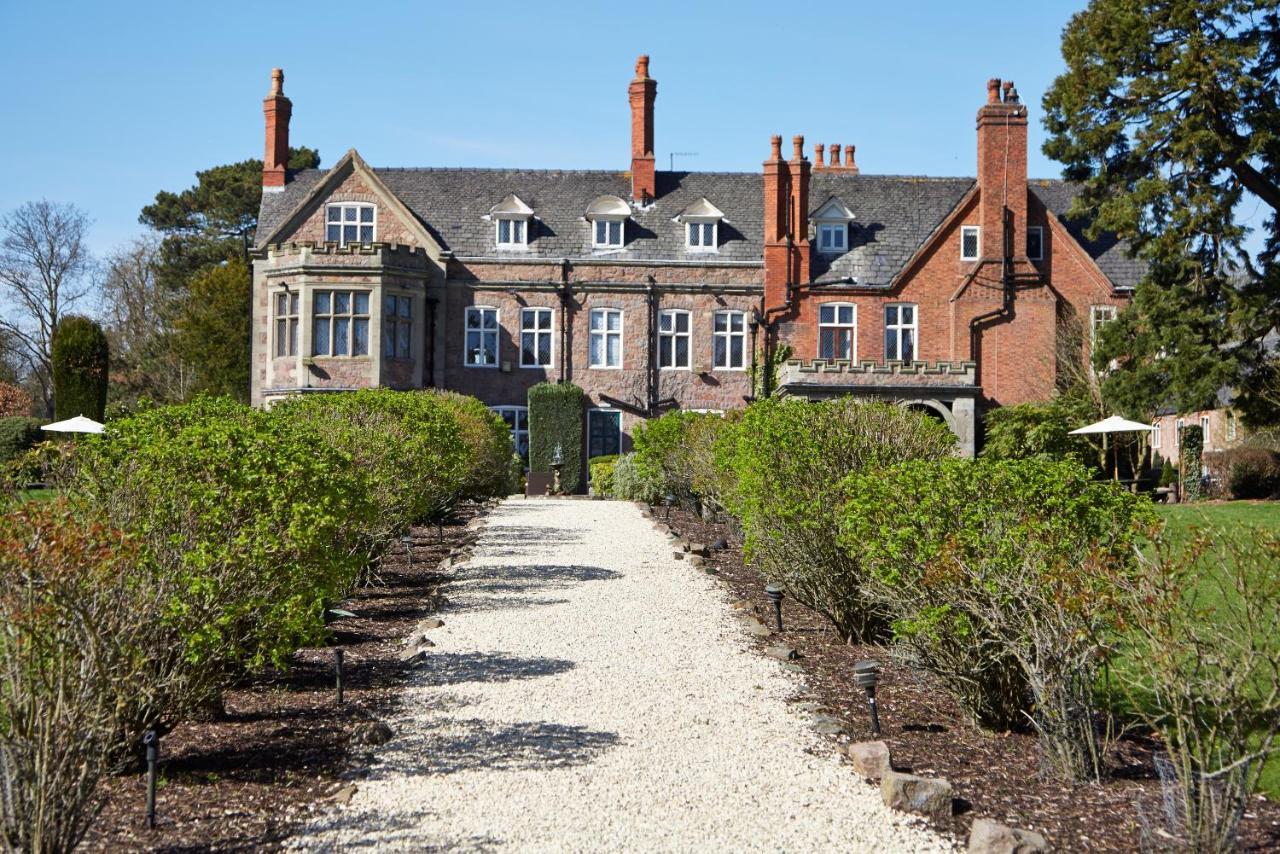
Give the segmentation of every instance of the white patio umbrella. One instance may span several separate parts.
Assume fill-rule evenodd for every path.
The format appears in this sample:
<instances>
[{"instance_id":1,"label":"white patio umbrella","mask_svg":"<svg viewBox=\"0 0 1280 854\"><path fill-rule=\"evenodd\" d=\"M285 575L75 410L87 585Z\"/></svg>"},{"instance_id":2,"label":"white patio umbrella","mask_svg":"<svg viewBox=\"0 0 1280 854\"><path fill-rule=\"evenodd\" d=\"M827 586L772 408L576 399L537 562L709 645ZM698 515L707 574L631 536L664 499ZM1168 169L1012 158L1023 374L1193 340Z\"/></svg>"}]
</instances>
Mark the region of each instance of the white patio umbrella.
<instances>
[{"instance_id":1,"label":"white patio umbrella","mask_svg":"<svg viewBox=\"0 0 1280 854\"><path fill-rule=\"evenodd\" d=\"M1070 431L1069 435L1103 434L1103 448L1105 460L1108 445L1107 435L1111 433L1134 432L1144 431L1149 432L1155 429L1152 425L1133 421L1113 415L1105 419L1075 430ZM1118 460L1113 466L1113 479L1118 480Z\"/></svg>"},{"instance_id":2,"label":"white patio umbrella","mask_svg":"<svg viewBox=\"0 0 1280 854\"><path fill-rule=\"evenodd\" d=\"M104 431L104 424L81 415L42 426L40 429L51 432L84 433L92 433L99 434Z\"/></svg>"}]
</instances>

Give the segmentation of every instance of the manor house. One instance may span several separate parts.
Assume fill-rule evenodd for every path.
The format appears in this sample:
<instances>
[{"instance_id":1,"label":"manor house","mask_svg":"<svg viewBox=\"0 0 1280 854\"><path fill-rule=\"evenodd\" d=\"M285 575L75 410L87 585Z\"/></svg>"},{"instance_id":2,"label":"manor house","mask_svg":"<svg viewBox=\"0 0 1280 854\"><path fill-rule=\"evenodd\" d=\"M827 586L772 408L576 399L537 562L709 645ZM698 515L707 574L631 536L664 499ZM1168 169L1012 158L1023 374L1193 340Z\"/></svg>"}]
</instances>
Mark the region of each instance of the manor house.
<instances>
[{"instance_id":1,"label":"manor house","mask_svg":"<svg viewBox=\"0 0 1280 854\"><path fill-rule=\"evenodd\" d=\"M573 381L588 394L584 428L589 456L626 451L633 426L668 409L728 410L764 392L812 399L850 394L893 401L935 415L954 431L962 452L973 455L981 414L991 407L1047 398L1086 359L1094 333L1126 303L1143 270L1115 237L1086 238L1082 223L1066 218L1076 190L1066 182L1027 179L1027 109L1012 82L989 81L976 114L976 178L864 174L852 145L816 144L807 152L804 137L762 139L763 166L756 172L659 171L654 157L656 82L643 55L628 86L631 151L615 171L372 167L352 149L328 170L287 170L291 106L277 68L264 104L266 131L262 203L254 252L252 398L259 406L291 394L375 386L451 389L478 397L506 419L518 448L528 447L527 389L540 381Z\"/></svg>"}]
</instances>

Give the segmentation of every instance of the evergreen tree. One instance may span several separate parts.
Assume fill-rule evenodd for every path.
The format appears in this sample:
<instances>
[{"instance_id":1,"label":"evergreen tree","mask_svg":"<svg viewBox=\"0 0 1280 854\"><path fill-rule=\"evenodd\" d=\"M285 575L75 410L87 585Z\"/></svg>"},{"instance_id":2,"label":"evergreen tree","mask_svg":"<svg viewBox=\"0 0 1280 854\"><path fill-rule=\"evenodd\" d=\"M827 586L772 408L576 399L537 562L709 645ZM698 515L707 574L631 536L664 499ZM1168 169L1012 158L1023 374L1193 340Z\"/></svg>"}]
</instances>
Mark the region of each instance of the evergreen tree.
<instances>
[{"instance_id":1,"label":"evergreen tree","mask_svg":"<svg viewBox=\"0 0 1280 854\"><path fill-rule=\"evenodd\" d=\"M107 337L100 325L85 317L74 315L63 317L55 328L52 338L52 365L55 417L62 420L81 415L99 421L103 420L106 405L109 353Z\"/></svg>"},{"instance_id":2,"label":"evergreen tree","mask_svg":"<svg viewBox=\"0 0 1280 854\"><path fill-rule=\"evenodd\" d=\"M248 401L250 369L251 274L244 261L237 257L196 275L191 281L188 294L177 322L177 349L182 358L197 367L196 391L230 396L242 401Z\"/></svg>"},{"instance_id":3,"label":"evergreen tree","mask_svg":"<svg viewBox=\"0 0 1280 854\"><path fill-rule=\"evenodd\" d=\"M1277 213L1280 209L1280 111L1275 94L1280 56L1280 25L1276 0L1091 0L1088 8L1074 16L1063 33L1062 50L1067 67L1043 98L1049 137L1044 152L1065 164L1065 175L1084 187L1072 213L1092 220L1092 234L1110 230L1127 239L1152 268L1131 307L1103 333L1097 366L1117 363L1103 384L1103 395L1117 407L1140 415L1163 403L1188 411L1209 404L1217 384L1240 385L1246 413L1255 421L1268 418L1257 388L1266 358L1261 339L1280 322L1280 269L1277 265ZM1249 232L1239 221L1259 206L1266 210L1263 251L1251 256L1244 245Z\"/></svg>"}]
</instances>

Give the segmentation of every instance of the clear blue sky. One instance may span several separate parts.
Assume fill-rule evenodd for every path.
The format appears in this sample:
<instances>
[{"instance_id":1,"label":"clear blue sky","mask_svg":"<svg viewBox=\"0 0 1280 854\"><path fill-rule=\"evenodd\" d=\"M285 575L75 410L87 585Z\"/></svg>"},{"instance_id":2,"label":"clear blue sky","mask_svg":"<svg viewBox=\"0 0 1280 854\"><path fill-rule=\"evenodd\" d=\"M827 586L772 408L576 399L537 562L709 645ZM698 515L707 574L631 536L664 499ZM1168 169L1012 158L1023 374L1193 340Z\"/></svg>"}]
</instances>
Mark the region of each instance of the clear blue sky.
<instances>
[{"instance_id":1,"label":"clear blue sky","mask_svg":"<svg viewBox=\"0 0 1280 854\"><path fill-rule=\"evenodd\" d=\"M642 3L455 2L257 3L25 2L0 0L0 78L8 82L0 147L0 212L39 197L77 204L92 218L91 245L100 254L140 233L137 214L159 189L182 190L201 168L263 155L262 103L272 66L283 66L293 109L291 141L319 148L325 166L353 146L374 166L498 166L626 169L629 165L628 85L638 53L648 52L657 81L656 144L660 170L672 151L699 152L677 167L718 170L756 170L768 152L769 135L803 133L812 142L856 144L863 172L970 176L975 170L974 116L990 76L1013 78L1031 110L1031 176L1057 177L1060 168L1042 155L1041 94L1061 68L1061 28L1085 0L956 2Z\"/></svg>"}]
</instances>

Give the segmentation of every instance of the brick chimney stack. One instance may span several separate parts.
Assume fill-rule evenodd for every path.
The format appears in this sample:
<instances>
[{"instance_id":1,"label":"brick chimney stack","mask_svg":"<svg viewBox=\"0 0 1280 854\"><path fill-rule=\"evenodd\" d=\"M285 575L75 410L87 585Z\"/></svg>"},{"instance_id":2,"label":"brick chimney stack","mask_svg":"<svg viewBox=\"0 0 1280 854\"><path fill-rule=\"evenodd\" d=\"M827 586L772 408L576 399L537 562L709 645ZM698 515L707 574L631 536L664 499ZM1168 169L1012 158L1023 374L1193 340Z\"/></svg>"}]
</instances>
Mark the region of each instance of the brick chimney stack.
<instances>
[{"instance_id":1,"label":"brick chimney stack","mask_svg":"<svg viewBox=\"0 0 1280 854\"><path fill-rule=\"evenodd\" d=\"M763 164L764 224L764 303L766 312L780 309L786 305L790 278L789 252L790 169L781 152L782 137L774 134L771 138L771 154Z\"/></svg>"},{"instance_id":2,"label":"brick chimney stack","mask_svg":"<svg viewBox=\"0 0 1280 854\"><path fill-rule=\"evenodd\" d=\"M810 258L808 234L809 221L808 216L810 172L810 163L803 153L804 137L798 135L793 138L793 157L789 164L791 175L790 228L792 256L792 283L807 284L810 280Z\"/></svg>"},{"instance_id":3,"label":"brick chimney stack","mask_svg":"<svg viewBox=\"0 0 1280 854\"><path fill-rule=\"evenodd\" d=\"M656 196L656 186L654 144L654 102L656 98L657 82L649 76L649 56L641 55L636 62L636 76L629 86L629 97L631 112L631 150L632 199L643 204Z\"/></svg>"},{"instance_id":4,"label":"brick chimney stack","mask_svg":"<svg viewBox=\"0 0 1280 854\"><path fill-rule=\"evenodd\" d=\"M992 78L987 85L987 101L977 112L978 176L982 256L988 258L1024 258L1027 212L1027 108L1021 103L1013 82ZM1006 234L1006 210L1009 228Z\"/></svg>"},{"instance_id":5,"label":"brick chimney stack","mask_svg":"<svg viewBox=\"0 0 1280 854\"><path fill-rule=\"evenodd\" d=\"M291 113L291 102L283 93L283 70L275 67L272 71L271 90L263 102L265 121L265 150L263 164L263 188L284 188L287 177L286 172L289 154L289 124Z\"/></svg>"}]
</instances>

